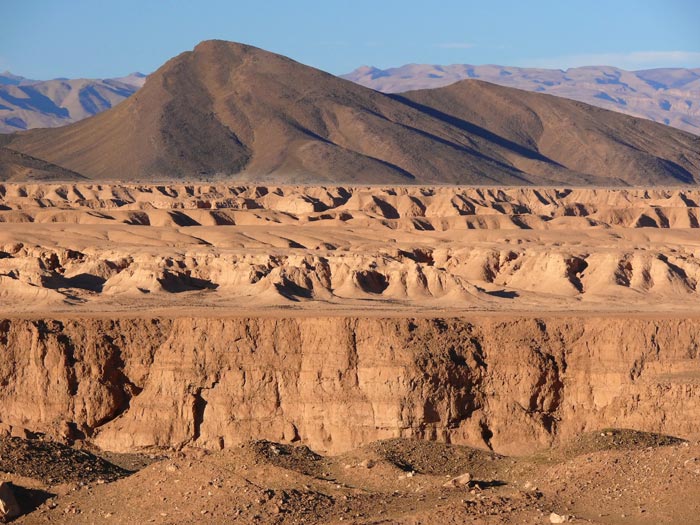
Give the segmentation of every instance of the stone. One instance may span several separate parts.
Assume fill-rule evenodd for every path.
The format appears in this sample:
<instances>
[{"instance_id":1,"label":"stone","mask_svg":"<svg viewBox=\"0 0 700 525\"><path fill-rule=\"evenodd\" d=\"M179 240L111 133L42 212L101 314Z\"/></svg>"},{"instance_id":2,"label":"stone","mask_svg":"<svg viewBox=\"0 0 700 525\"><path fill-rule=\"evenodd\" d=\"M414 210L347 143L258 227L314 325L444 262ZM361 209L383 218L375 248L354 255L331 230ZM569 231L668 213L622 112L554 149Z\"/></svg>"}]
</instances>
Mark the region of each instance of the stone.
<instances>
[{"instance_id":1,"label":"stone","mask_svg":"<svg viewBox=\"0 0 700 525\"><path fill-rule=\"evenodd\" d=\"M21 515L21 510L15 496L11 484L7 482L0 482L0 521L5 522L13 520Z\"/></svg>"},{"instance_id":2,"label":"stone","mask_svg":"<svg viewBox=\"0 0 700 525\"><path fill-rule=\"evenodd\" d=\"M373 468L375 466L375 462L371 459L365 459L358 465L364 468L369 469Z\"/></svg>"},{"instance_id":3,"label":"stone","mask_svg":"<svg viewBox=\"0 0 700 525\"><path fill-rule=\"evenodd\" d=\"M463 486L467 486L471 483L472 479L471 475L469 473L465 473L450 480L443 484L443 487L450 487L454 488Z\"/></svg>"},{"instance_id":4,"label":"stone","mask_svg":"<svg viewBox=\"0 0 700 525\"><path fill-rule=\"evenodd\" d=\"M298 435L298 430L294 424L290 422L286 422L284 426L283 435L283 440L290 443L295 442L300 440L299 433Z\"/></svg>"},{"instance_id":5,"label":"stone","mask_svg":"<svg viewBox=\"0 0 700 525\"><path fill-rule=\"evenodd\" d=\"M10 434L13 437L24 439L31 439L36 436L26 428L16 426L12 426Z\"/></svg>"},{"instance_id":6,"label":"stone","mask_svg":"<svg viewBox=\"0 0 700 525\"><path fill-rule=\"evenodd\" d=\"M554 512L551 512L549 518L550 523L554 524L558 524L565 523L568 521L568 516L564 515L561 515Z\"/></svg>"}]
</instances>

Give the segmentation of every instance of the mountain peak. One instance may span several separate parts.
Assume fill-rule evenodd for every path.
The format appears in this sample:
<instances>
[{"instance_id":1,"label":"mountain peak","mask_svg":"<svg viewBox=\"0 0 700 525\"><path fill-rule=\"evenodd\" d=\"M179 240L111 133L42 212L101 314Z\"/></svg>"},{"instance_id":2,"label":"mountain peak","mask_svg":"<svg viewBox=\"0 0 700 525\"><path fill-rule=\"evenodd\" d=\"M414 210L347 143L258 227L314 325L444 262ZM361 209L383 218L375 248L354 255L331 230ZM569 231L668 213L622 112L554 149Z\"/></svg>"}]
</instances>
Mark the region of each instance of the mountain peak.
<instances>
[{"instance_id":1,"label":"mountain peak","mask_svg":"<svg viewBox=\"0 0 700 525\"><path fill-rule=\"evenodd\" d=\"M374 66L368 65L362 65L354 70L352 73L365 74L370 74L381 71L380 69Z\"/></svg>"},{"instance_id":2,"label":"mountain peak","mask_svg":"<svg viewBox=\"0 0 700 525\"><path fill-rule=\"evenodd\" d=\"M98 115L62 129L33 130L13 137L7 146L97 180L155 180L233 178L244 181L283 184L311 183L366 184L554 184L695 183L700 161L696 140L677 130L567 100L482 83L466 82L450 89L436 89L391 97L257 47L217 40L199 43L193 50L179 55L154 72L136 96ZM616 159L615 165L600 159Z\"/></svg>"},{"instance_id":3,"label":"mountain peak","mask_svg":"<svg viewBox=\"0 0 700 525\"><path fill-rule=\"evenodd\" d=\"M36 82L27 78L11 73L8 69L0 73L0 85L18 85L22 83L29 82Z\"/></svg>"},{"instance_id":4,"label":"mountain peak","mask_svg":"<svg viewBox=\"0 0 700 525\"><path fill-rule=\"evenodd\" d=\"M248 44L232 41L216 39L202 41L195 46L193 50L194 53L209 53L214 52L237 53L244 54L254 52L272 53Z\"/></svg>"},{"instance_id":5,"label":"mountain peak","mask_svg":"<svg viewBox=\"0 0 700 525\"><path fill-rule=\"evenodd\" d=\"M136 88L140 88L144 85L147 75L139 72L134 72L125 76L108 79L115 81L120 82Z\"/></svg>"}]
</instances>

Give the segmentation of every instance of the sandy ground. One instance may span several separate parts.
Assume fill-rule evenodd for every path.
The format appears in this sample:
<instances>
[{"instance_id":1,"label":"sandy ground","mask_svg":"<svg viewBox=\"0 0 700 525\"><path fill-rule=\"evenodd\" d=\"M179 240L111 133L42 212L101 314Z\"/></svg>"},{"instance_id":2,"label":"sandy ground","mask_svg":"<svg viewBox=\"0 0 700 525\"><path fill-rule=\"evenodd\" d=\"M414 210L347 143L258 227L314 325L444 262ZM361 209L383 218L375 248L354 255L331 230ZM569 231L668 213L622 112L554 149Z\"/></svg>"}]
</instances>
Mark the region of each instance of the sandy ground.
<instances>
[{"instance_id":1,"label":"sandy ground","mask_svg":"<svg viewBox=\"0 0 700 525\"><path fill-rule=\"evenodd\" d=\"M25 524L131 523L288 523L427 524L431 523L462 524L538 523L655 524L696 523L700 502L700 445L648 434L609 429L581 436L565 447L526 457L509 457L461 446L406 440L381 441L340 456L322 457L305 448L266 442L252 442L215 454L192 449L145 459L136 471L126 471L116 466L106 470L104 460L81 452L86 458L77 469L45 472L46 456L39 463L30 455L15 454L15 467L1 477L25 488L17 491L23 505L37 509L16 521ZM6 455L43 442L6 439L2 449ZM117 463L133 465L133 458L114 455L108 458ZM55 461L70 453L71 449L54 448ZM41 471L30 478L11 471L31 471Z\"/></svg>"}]
</instances>

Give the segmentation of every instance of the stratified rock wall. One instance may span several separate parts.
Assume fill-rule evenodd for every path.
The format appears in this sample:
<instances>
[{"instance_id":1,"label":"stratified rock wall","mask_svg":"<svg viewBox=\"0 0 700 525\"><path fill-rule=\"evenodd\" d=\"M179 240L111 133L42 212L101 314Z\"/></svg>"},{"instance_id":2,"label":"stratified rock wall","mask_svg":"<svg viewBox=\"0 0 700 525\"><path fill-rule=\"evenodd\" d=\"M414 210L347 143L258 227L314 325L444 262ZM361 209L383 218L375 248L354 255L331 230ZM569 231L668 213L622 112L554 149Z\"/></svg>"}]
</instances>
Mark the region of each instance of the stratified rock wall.
<instances>
[{"instance_id":1,"label":"stratified rock wall","mask_svg":"<svg viewBox=\"0 0 700 525\"><path fill-rule=\"evenodd\" d=\"M394 318L298 317L138 319L134 318L8 319L0 321L0 423L58 435L89 438L104 449L124 451L153 446L180 447L188 444L210 448L227 447L251 438L302 442L314 449L335 454L383 437L412 436L493 448L499 452L520 453L544 447L582 431L606 427L628 427L683 436L700 435L700 319L578 316L525 317L512 315L476 316L467 318Z\"/></svg>"}]
</instances>

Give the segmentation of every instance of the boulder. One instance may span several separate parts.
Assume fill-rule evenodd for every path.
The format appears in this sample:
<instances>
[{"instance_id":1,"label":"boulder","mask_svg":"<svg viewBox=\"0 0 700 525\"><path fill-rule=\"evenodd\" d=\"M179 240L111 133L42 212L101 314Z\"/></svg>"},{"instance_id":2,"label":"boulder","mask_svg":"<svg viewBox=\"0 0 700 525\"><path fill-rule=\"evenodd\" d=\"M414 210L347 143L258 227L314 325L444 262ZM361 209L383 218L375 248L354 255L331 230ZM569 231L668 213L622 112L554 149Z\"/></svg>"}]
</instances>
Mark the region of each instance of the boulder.
<instances>
[{"instance_id":1,"label":"boulder","mask_svg":"<svg viewBox=\"0 0 700 525\"><path fill-rule=\"evenodd\" d=\"M471 483L472 479L471 475L469 473L465 473L450 480L443 485L443 487L458 487L467 486Z\"/></svg>"},{"instance_id":2,"label":"boulder","mask_svg":"<svg viewBox=\"0 0 700 525\"><path fill-rule=\"evenodd\" d=\"M0 521L4 523L21 516L21 510L14 494L11 483L5 482L0 482Z\"/></svg>"}]
</instances>

